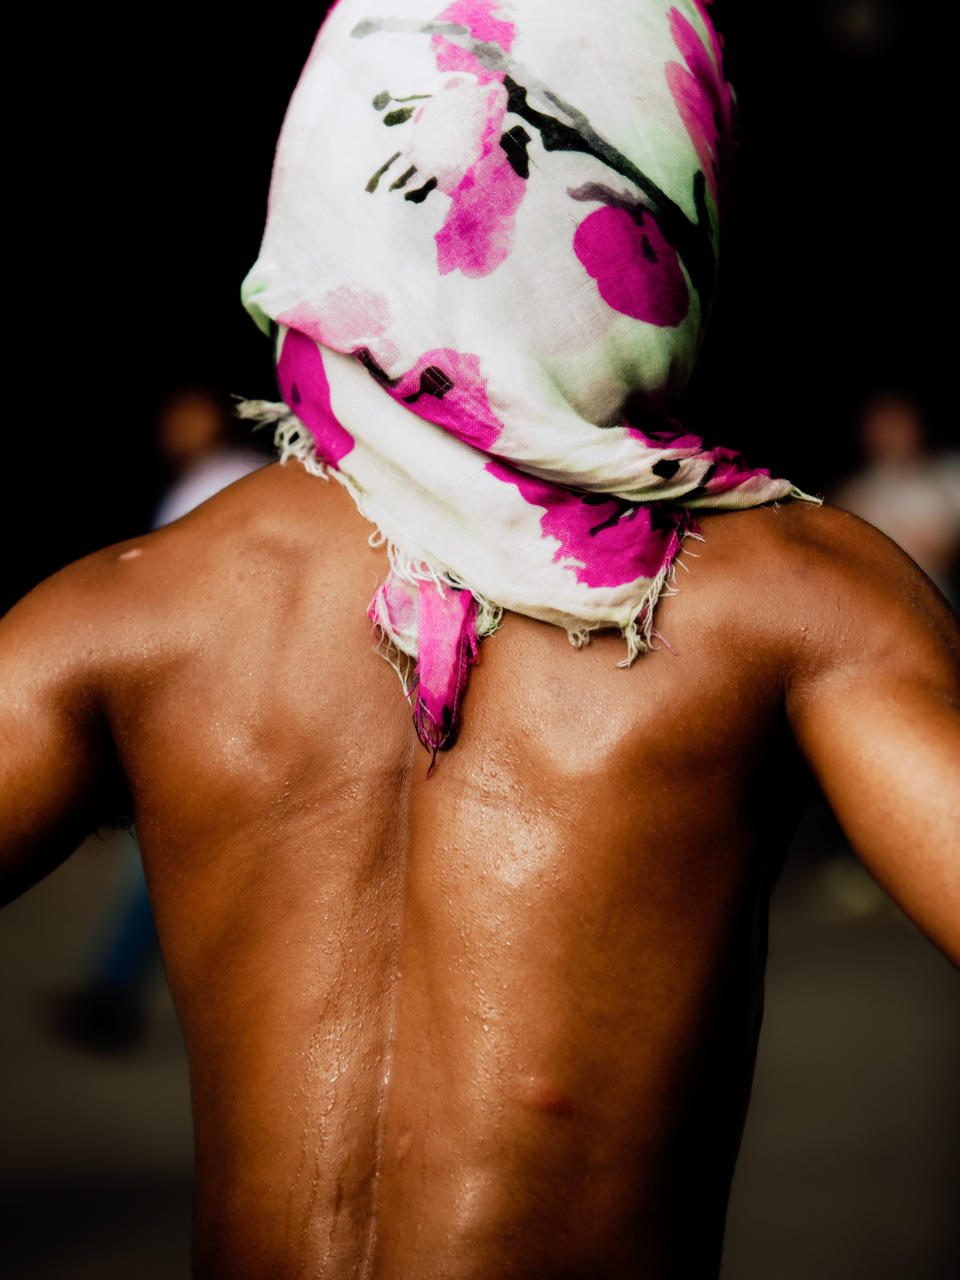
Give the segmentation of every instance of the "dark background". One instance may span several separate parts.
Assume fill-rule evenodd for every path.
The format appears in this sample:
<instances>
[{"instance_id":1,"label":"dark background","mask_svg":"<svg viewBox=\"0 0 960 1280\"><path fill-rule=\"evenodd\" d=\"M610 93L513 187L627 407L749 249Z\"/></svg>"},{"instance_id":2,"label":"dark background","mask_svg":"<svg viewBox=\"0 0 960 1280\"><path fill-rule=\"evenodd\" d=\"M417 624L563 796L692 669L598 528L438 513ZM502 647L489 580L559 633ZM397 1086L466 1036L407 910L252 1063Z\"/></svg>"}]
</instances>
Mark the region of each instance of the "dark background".
<instances>
[{"instance_id":1,"label":"dark background","mask_svg":"<svg viewBox=\"0 0 960 1280\"><path fill-rule=\"evenodd\" d=\"M40 577L87 550L138 533L146 526L159 484L149 439L153 406L168 388L197 379L251 397L275 395L267 344L239 305L239 284L258 253L274 143L286 105L325 5L256 10L174 6L115 25L93 12L72 11L54 28L38 13L21 45L31 87L13 99L19 150L7 205L14 218L7 268L15 298L0 501L7 527L0 605L8 604ZM823 0L790 6L751 1L715 6L726 32L728 73L738 89L741 123L734 228L724 247L720 299L683 415L689 424L816 491L854 464L850 425L859 401L879 384L901 386L920 399L941 437L953 426L947 383L953 368L945 265L951 266L944 115L952 106L945 48L924 5L887 0Z\"/></svg>"}]
</instances>

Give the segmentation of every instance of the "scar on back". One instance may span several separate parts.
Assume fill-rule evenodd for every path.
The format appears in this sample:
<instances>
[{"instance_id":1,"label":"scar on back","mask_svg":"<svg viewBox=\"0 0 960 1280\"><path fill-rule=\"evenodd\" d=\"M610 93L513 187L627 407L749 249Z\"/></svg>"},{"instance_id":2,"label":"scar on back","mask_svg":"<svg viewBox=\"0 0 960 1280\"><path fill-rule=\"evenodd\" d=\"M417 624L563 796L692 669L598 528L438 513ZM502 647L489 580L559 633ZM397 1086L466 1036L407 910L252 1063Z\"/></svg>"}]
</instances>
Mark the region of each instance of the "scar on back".
<instances>
[{"instance_id":1,"label":"scar on back","mask_svg":"<svg viewBox=\"0 0 960 1280\"><path fill-rule=\"evenodd\" d=\"M576 1106L569 1096L553 1087L544 1080L530 1076L523 1086L524 1101L535 1110L555 1116L567 1118L573 1115Z\"/></svg>"},{"instance_id":2,"label":"scar on back","mask_svg":"<svg viewBox=\"0 0 960 1280\"><path fill-rule=\"evenodd\" d=\"M140 557L142 554L142 549L138 548L133 548L120 554L119 559L123 561L131 560Z\"/></svg>"}]
</instances>

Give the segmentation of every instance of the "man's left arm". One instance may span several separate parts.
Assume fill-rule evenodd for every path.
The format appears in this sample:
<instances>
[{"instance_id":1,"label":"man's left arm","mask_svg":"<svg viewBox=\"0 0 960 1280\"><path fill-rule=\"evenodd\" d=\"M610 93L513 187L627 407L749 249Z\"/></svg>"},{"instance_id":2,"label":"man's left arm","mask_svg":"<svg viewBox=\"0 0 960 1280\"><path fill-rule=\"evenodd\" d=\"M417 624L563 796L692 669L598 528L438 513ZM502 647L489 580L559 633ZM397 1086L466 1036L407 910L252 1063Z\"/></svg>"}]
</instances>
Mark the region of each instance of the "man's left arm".
<instances>
[{"instance_id":1,"label":"man's left arm","mask_svg":"<svg viewBox=\"0 0 960 1280\"><path fill-rule=\"evenodd\" d=\"M883 536L858 521L851 526L854 550L831 556L832 565L821 603L819 630L796 664L788 692L787 708L794 734L853 848L876 880L940 949L960 966L960 627L938 593L913 564Z\"/></svg>"}]
</instances>

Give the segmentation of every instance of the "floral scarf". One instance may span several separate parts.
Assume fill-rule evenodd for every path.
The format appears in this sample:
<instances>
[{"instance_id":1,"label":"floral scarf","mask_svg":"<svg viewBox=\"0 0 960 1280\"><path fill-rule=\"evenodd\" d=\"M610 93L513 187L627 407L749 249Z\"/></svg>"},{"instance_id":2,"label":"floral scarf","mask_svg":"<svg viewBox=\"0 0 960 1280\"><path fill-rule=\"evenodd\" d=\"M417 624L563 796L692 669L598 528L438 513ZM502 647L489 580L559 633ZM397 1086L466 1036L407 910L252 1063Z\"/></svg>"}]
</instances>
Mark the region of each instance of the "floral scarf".
<instances>
[{"instance_id":1,"label":"floral scarf","mask_svg":"<svg viewBox=\"0 0 960 1280\"><path fill-rule=\"evenodd\" d=\"M652 613L698 508L742 508L802 494L725 448L709 447L670 418L671 405L691 373L714 290L718 240L730 159L732 98L721 69L721 47L703 0L592 0L588 6L531 0L339 0L322 27L287 113L277 152L261 254L243 286L244 304L265 331L274 333L282 406L250 405L247 413L276 418L280 451L343 483L389 548L391 569L369 605L380 647L402 675L420 738L433 753L453 744L470 667L505 608L563 627L578 645L595 629L618 627L628 643L624 665L656 642Z\"/></svg>"}]
</instances>

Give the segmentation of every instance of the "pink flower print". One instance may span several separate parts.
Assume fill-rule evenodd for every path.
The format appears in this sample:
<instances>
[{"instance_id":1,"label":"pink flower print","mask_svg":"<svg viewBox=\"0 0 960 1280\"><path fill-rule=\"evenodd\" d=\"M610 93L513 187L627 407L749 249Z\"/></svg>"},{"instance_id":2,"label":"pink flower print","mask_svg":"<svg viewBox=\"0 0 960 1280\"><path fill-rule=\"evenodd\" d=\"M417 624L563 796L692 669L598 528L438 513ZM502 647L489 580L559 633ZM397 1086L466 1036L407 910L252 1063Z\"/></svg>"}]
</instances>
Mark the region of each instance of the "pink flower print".
<instances>
[{"instance_id":1,"label":"pink flower print","mask_svg":"<svg viewBox=\"0 0 960 1280\"><path fill-rule=\"evenodd\" d=\"M689 306L689 292L677 253L663 235L652 213L639 205L631 209L606 206L590 214L579 226L574 237L574 251L590 276L597 280L600 293L606 303L618 312L658 326L677 327L686 316Z\"/></svg>"},{"instance_id":2,"label":"pink flower print","mask_svg":"<svg viewBox=\"0 0 960 1280\"><path fill-rule=\"evenodd\" d=\"M480 140L478 155L468 162L455 185L440 184L452 203L442 229L437 233L438 269L442 276L458 269L469 279L490 275L507 258L512 244L515 216L526 190L526 180L518 174L501 144L502 124L508 103L503 74L489 71L470 51L439 35L432 37L438 70L468 72L480 86L489 86L484 107L486 122ZM497 45L508 52L515 36L514 25L495 16L496 5L489 0L457 0L435 19L467 26L472 38Z\"/></svg>"},{"instance_id":3,"label":"pink flower print","mask_svg":"<svg viewBox=\"0 0 960 1280\"><path fill-rule=\"evenodd\" d=\"M475 40L498 45L506 52L510 51L516 35L516 28L511 22L494 16L500 5L494 0L455 0L435 20L460 24L468 27L471 35Z\"/></svg>"},{"instance_id":4,"label":"pink flower print","mask_svg":"<svg viewBox=\"0 0 960 1280\"><path fill-rule=\"evenodd\" d=\"M332 411L329 386L320 351L315 342L302 333L290 328L285 335L281 355L277 365L277 376L284 401L310 432L316 444L316 454L324 463L336 467L342 458L352 451L356 442L337 420Z\"/></svg>"},{"instance_id":5,"label":"pink flower print","mask_svg":"<svg viewBox=\"0 0 960 1280\"><path fill-rule=\"evenodd\" d=\"M404 642L414 641L417 649L416 677L409 696L413 706L413 722L419 738L435 759L438 751L449 749L455 740L460 721L460 707L469 677L469 669L476 661L478 652L477 615L476 603L470 591L423 580L413 586L401 580L392 571L375 593L368 609L368 617L381 632L408 652Z\"/></svg>"},{"instance_id":6,"label":"pink flower print","mask_svg":"<svg viewBox=\"0 0 960 1280\"><path fill-rule=\"evenodd\" d=\"M503 104L491 112L484 136L480 158L471 166L455 189L449 193L452 204L443 226L436 235L438 270L442 276L459 268L466 278L477 278L489 275L506 260L512 246L516 213L526 192L526 180L516 172L500 142L506 95L501 89Z\"/></svg>"},{"instance_id":7,"label":"pink flower print","mask_svg":"<svg viewBox=\"0 0 960 1280\"><path fill-rule=\"evenodd\" d=\"M447 586L441 589L430 581L420 581L417 588L418 638L417 677L414 706L414 724L422 744L435 754L452 746L459 728L461 703L469 677L469 668L477 661L478 647L476 602L469 590L460 590Z\"/></svg>"},{"instance_id":8,"label":"pink flower print","mask_svg":"<svg viewBox=\"0 0 960 1280\"><path fill-rule=\"evenodd\" d=\"M372 340L381 336L390 327L391 319L387 300L381 295L363 287L344 286L326 292L318 303L302 303L277 316L277 322L289 328L298 330L323 345L342 352L350 351L360 345L369 345Z\"/></svg>"},{"instance_id":9,"label":"pink flower print","mask_svg":"<svg viewBox=\"0 0 960 1280\"><path fill-rule=\"evenodd\" d=\"M714 202L721 214L727 200L733 128L733 106L731 89L723 78L720 42L701 0L695 0L711 36L713 59L689 21L674 8L670 12L671 33L687 67L673 61L665 66L666 79L681 117L693 143Z\"/></svg>"},{"instance_id":10,"label":"pink flower print","mask_svg":"<svg viewBox=\"0 0 960 1280\"><path fill-rule=\"evenodd\" d=\"M510 51L516 32L514 25L495 16L498 5L491 0L457 0L437 16L435 21L453 23L467 27L473 40L498 45L506 52ZM433 44L439 70L461 70L476 76L481 84L496 80L502 83L503 75L487 70L472 53L442 36L433 36Z\"/></svg>"},{"instance_id":11,"label":"pink flower print","mask_svg":"<svg viewBox=\"0 0 960 1280\"><path fill-rule=\"evenodd\" d=\"M678 422L672 419L668 421L671 429L659 430L627 426L627 433L647 448L671 453L675 462L692 459L710 462L708 469L694 492L698 495L704 493L713 495L725 493L753 479L760 478L769 479L771 472L766 468L750 468L741 454L722 446L706 445L701 437L685 432Z\"/></svg>"},{"instance_id":12,"label":"pink flower print","mask_svg":"<svg viewBox=\"0 0 960 1280\"><path fill-rule=\"evenodd\" d=\"M732 450L719 446L705 452L707 456L713 459L713 464L700 486L705 493L712 495L725 493L742 485L752 479L759 477L769 479L772 474L768 468L749 468L743 456Z\"/></svg>"},{"instance_id":13,"label":"pink flower print","mask_svg":"<svg viewBox=\"0 0 960 1280\"><path fill-rule=\"evenodd\" d=\"M442 427L461 440L485 452L493 447L504 428L502 421L493 413L486 394L487 379L482 375L478 356L449 349L435 349L425 353L398 382L386 385L385 389L398 401L410 407L415 414Z\"/></svg>"},{"instance_id":14,"label":"pink flower print","mask_svg":"<svg viewBox=\"0 0 960 1280\"><path fill-rule=\"evenodd\" d=\"M488 472L503 481L515 485L526 502L545 509L540 522L544 537L555 539L559 544L552 559L558 564L567 558L579 563L563 565L575 573L578 582L592 588L615 587L654 577L672 558L679 546L679 530L684 514L654 503L633 505L608 495L585 494L528 475L506 464L492 460L485 465Z\"/></svg>"},{"instance_id":15,"label":"pink flower print","mask_svg":"<svg viewBox=\"0 0 960 1280\"><path fill-rule=\"evenodd\" d=\"M384 583L379 586L372 597L367 613L369 620L380 628L385 635L395 642L415 637L417 632L417 614L415 598L407 584L395 578L391 571Z\"/></svg>"},{"instance_id":16,"label":"pink flower print","mask_svg":"<svg viewBox=\"0 0 960 1280\"><path fill-rule=\"evenodd\" d=\"M654 428L646 429L642 427L625 423L628 434L650 449L684 451L682 457L693 457L703 449L703 441L701 437L685 431L675 419L667 418L667 428Z\"/></svg>"}]
</instances>

